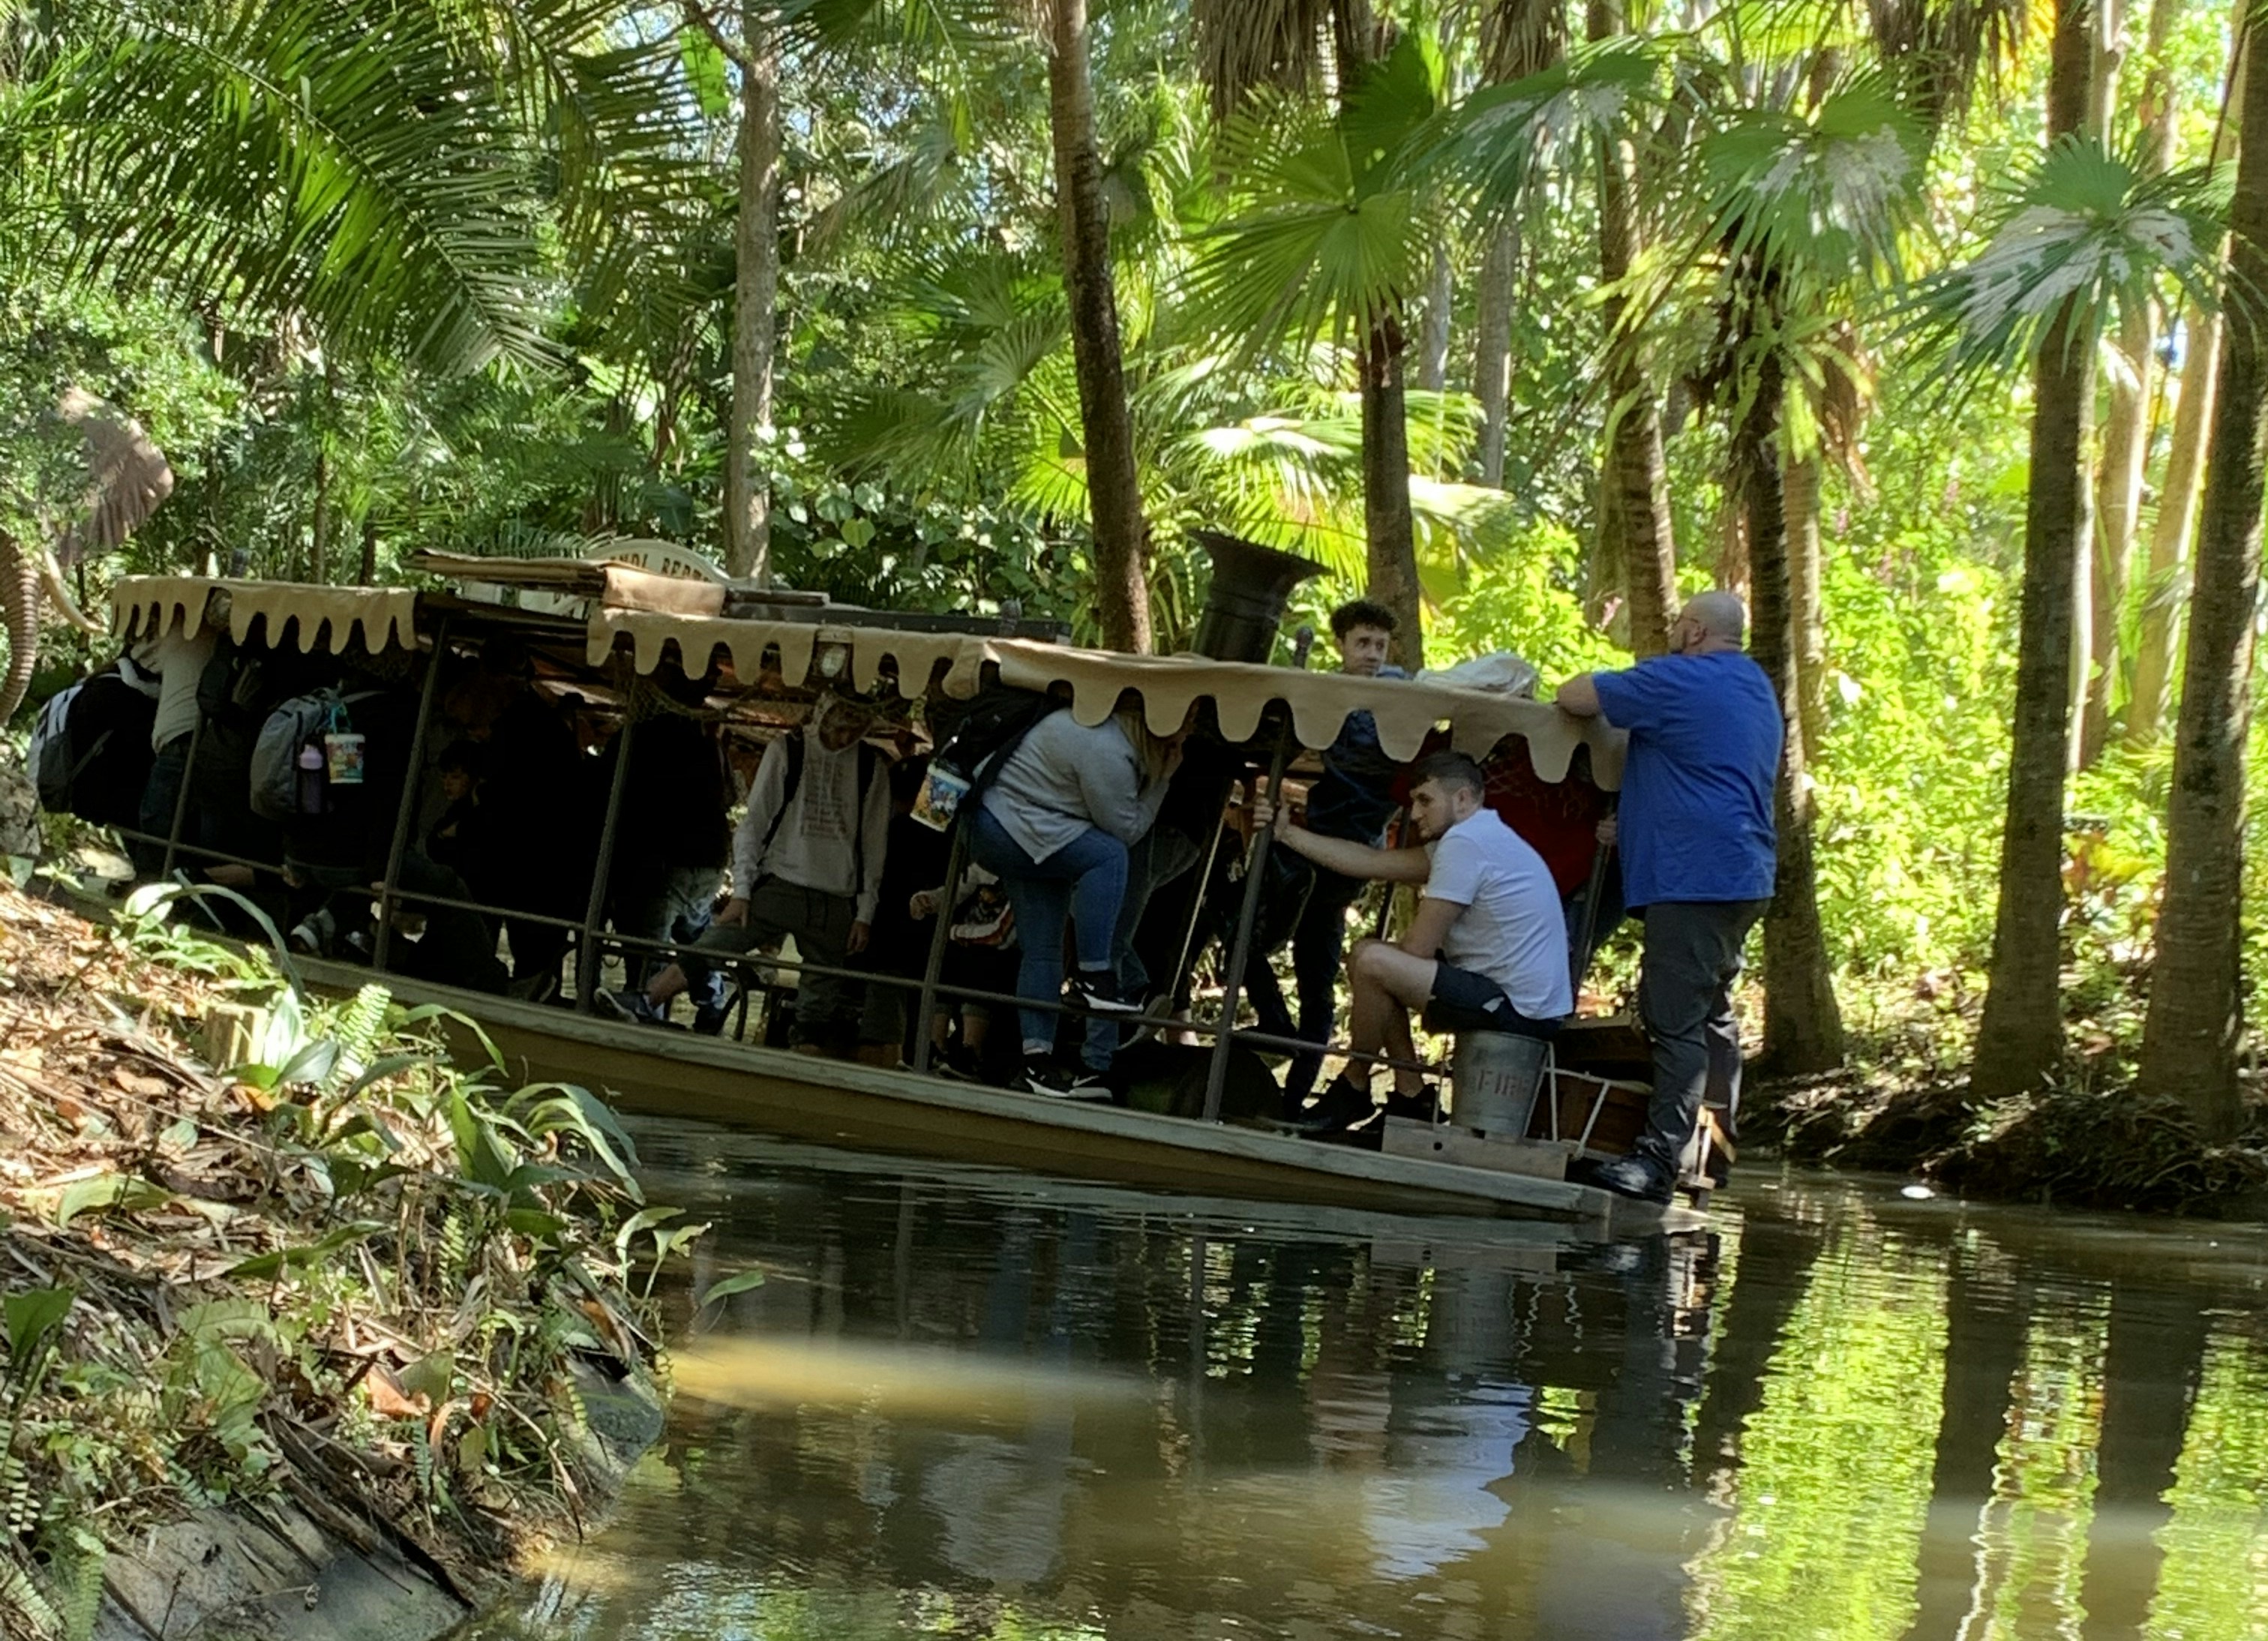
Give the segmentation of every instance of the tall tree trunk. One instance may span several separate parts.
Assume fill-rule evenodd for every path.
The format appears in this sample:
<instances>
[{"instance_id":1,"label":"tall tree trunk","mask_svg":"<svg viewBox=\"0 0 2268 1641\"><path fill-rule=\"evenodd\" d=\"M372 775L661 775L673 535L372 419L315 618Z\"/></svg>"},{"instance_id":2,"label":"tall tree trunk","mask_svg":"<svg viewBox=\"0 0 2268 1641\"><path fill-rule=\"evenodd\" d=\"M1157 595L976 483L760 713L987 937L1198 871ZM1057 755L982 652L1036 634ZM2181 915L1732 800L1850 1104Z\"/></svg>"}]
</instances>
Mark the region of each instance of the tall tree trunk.
<instances>
[{"instance_id":1,"label":"tall tree trunk","mask_svg":"<svg viewBox=\"0 0 2268 1641\"><path fill-rule=\"evenodd\" d=\"M2098 760L2110 740L2111 696L2121 669L2120 639L2126 609L2150 439L2150 375L2157 338L2154 311L2146 304L2122 316L2118 347L2125 367L2110 386L2101 466L2097 480L2095 548L2093 563L2091 659L2080 733L2079 767L2089 768ZM2171 28L2184 0L2153 0L2147 31L2146 77L2139 98L2141 168L2148 175L2161 175L2171 167L2175 151L2172 77L2165 59Z\"/></svg>"},{"instance_id":2,"label":"tall tree trunk","mask_svg":"<svg viewBox=\"0 0 2268 1641\"><path fill-rule=\"evenodd\" d=\"M1805 458L1789 458L1783 465L1783 496L1797 692L1807 763L1817 757L1827 724L1826 650L1822 587L1821 461L1816 451Z\"/></svg>"},{"instance_id":3,"label":"tall tree trunk","mask_svg":"<svg viewBox=\"0 0 2268 1641\"><path fill-rule=\"evenodd\" d=\"M1616 507L1601 511L1621 528L1632 651L1641 658L1663 653L1675 607L1675 558L1659 407L1649 377L1640 338L1627 323L1626 299L1610 293L1602 308L1608 337L1605 378L1609 398L1607 466L1617 492ZM1641 250L1633 151L1617 139L1605 143L1601 160L1600 224L1602 278L1611 292L1626 279ZM1587 0L1587 33L1594 42L1612 38L1625 31L1622 0Z\"/></svg>"},{"instance_id":4,"label":"tall tree trunk","mask_svg":"<svg viewBox=\"0 0 2268 1641\"><path fill-rule=\"evenodd\" d=\"M1413 672L1425 664L1425 651L1410 489L1403 367L1404 341L1399 326L1390 316L1366 334L1359 351L1362 460L1369 597L1385 605L1397 617L1392 659Z\"/></svg>"},{"instance_id":5,"label":"tall tree trunk","mask_svg":"<svg viewBox=\"0 0 2268 1641\"><path fill-rule=\"evenodd\" d=\"M379 542L379 531L374 513L365 513L361 526L361 541L357 584L365 586L374 585L377 578L377 563Z\"/></svg>"},{"instance_id":6,"label":"tall tree trunk","mask_svg":"<svg viewBox=\"0 0 2268 1641\"><path fill-rule=\"evenodd\" d=\"M2183 310L2184 357L2173 430L2151 539L2147 576L2141 609L2133 684L2125 725L2126 742L2137 747L2154 744L2161 734L2169 711L2181 607L2188 592L2183 571L2196 525L2220 363L2220 314L2218 308L2201 310L2192 304ZM2238 157L2247 62L2245 19L2250 0L2239 0L2233 32L2235 43L2212 154L2215 166L2232 163Z\"/></svg>"},{"instance_id":7,"label":"tall tree trunk","mask_svg":"<svg viewBox=\"0 0 2268 1641\"><path fill-rule=\"evenodd\" d=\"M1115 299L1107 204L1103 197L1090 64L1086 0L1049 0L1048 78L1056 182L1094 545L1096 597L1104 644L1112 649L1145 654L1152 644L1145 561L1145 530Z\"/></svg>"},{"instance_id":8,"label":"tall tree trunk","mask_svg":"<svg viewBox=\"0 0 2268 1641\"><path fill-rule=\"evenodd\" d=\"M2091 543L2088 446L2094 386L2094 335L2069 298L2047 332L2036 359L2019 646L2007 800L1999 865L1994 940L1972 1074L1973 1092L1986 1100L2031 1092L2055 1074L2061 1060L2064 1037L2059 997L2064 798L2071 733L2075 588ZM2088 0L2058 0L2049 90L2049 143L2078 129L2085 117L2094 42Z\"/></svg>"},{"instance_id":9,"label":"tall tree trunk","mask_svg":"<svg viewBox=\"0 0 2268 1641\"><path fill-rule=\"evenodd\" d=\"M1506 223L1490 232L1477 282L1473 392L1482 412L1479 458L1480 482L1490 487L1502 486L1507 430L1513 313L1520 243L1517 224Z\"/></svg>"},{"instance_id":10,"label":"tall tree trunk","mask_svg":"<svg viewBox=\"0 0 2268 1641\"><path fill-rule=\"evenodd\" d=\"M1446 389L1451 335L1454 294L1453 270L1446 239L1437 237L1432 248L1430 276L1420 335L1419 388L1439 394Z\"/></svg>"},{"instance_id":11,"label":"tall tree trunk","mask_svg":"<svg viewBox=\"0 0 2268 1641\"><path fill-rule=\"evenodd\" d=\"M2240 1123L2242 832L2250 707L2249 685L2261 579L2264 432L2268 432L2268 352L2258 323L2226 325L2201 519L2193 568L2188 638L2168 818L2167 867L2140 1068L2142 1086L2181 1097L2209 1133L2228 1135ZM2229 291L2268 290L2268 144L2256 141L2243 149L2230 210ZM2242 123L2256 134L2268 129L2268 72L2247 75Z\"/></svg>"},{"instance_id":12,"label":"tall tree trunk","mask_svg":"<svg viewBox=\"0 0 2268 1641\"><path fill-rule=\"evenodd\" d=\"M1813 1073L1838 1067L1845 1054L1843 1026L1832 985L1831 964L1817 906L1812 802L1806 774L1805 739L1798 690L1794 621L1780 462L1775 447L1784 384L1769 363L1742 428L1736 430L1731 467L1742 487L1747 520L1753 597L1750 654L1771 681L1784 713L1784 749L1773 793L1778 843L1774 894L1764 917L1765 1011L1759 1065L1776 1074Z\"/></svg>"},{"instance_id":13,"label":"tall tree trunk","mask_svg":"<svg viewBox=\"0 0 2268 1641\"><path fill-rule=\"evenodd\" d=\"M319 434L314 463L310 580L319 585L328 581L329 540L332 530L332 475L326 438Z\"/></svg>"},{"instance_id":14,"label":"tall tree trunk","mask_svg":"<svg viewBox=\"0 0 2268 1641\"><path fill-rule=\"evenodd\" d=\"M755 448L761 430L770 428L772 416L779 264L778 216L782 143L778 42L766 0L742 0L741 99L732 343L733 381L725 451L725 548L728 574L770 583L770 482Z\"/></svg>"}]
</instances>

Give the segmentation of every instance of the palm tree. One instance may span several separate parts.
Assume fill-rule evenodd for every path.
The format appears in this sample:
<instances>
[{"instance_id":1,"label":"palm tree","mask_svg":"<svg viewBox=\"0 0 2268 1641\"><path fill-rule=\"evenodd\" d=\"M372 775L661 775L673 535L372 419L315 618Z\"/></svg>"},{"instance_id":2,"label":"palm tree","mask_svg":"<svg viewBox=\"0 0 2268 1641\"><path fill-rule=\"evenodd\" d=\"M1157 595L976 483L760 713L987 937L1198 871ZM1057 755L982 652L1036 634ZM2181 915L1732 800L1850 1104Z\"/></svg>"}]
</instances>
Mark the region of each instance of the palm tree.
<instances>
[{"instance_id":1,"label":"palm tree","mask_svg":"<svg viewBox=\"0 0 2268 1641\"><path fill-rule=\"evenodd\" d=\"M1090 65L1086 0L1043 0L1049 66L1050 124L1062 244L1094 541L1096 587L1105 644L1139 654L1151 649L1152 637L1144 560L1146 533L1124 377Z\"/></svg>"},{"instance_id":2,"label":"palm tree","mask_svg":"<svg viewBox=\"0 0 2268 1641\"><path fill-rule=\"evenodd\" d=\"M2169 274L2194 300L2213 300L2201 272L2209 264L2213 234L2194 173L2146 179L2090 136L2063 136L1999 202L1992 232L1976 258L1929 281L1918 301L1926 326L1951 339L1955 379L2029 363L2035 399L2011 768L1990 984L1972 1079L1977 1093L1989 1099L2034 1090L2059 1067L2062 1041L2059 985L2063 791L2071 726L2070 673L2076 578L2088 548L2086 441L2094 353L2108 316L2149 298L2159 276Z\"/></svg>"},{"instance_id":3,"label":"palm tree","mask_svg":"<svg viewBox=\"0 0 2268 1641\"><path fill-rule=\"evenodd\" d=\"M1334 107L1263 84L1244 92L1222 135L1222 156L1236 202L1230 217L1202 239L1187 280L1191 306L1219 335L1240 339L1248 352L1287 345L1302 349L1318 336L1352 340L1363 421L1362 467L1369 592L1397 613L1399 659L1422 665L1423 647L1410 475L1403 322L1404 296L1422 285L1434 227L1401 154L1435 111L1440 67L1437 50L1423 35L1412 31L1341 86Z\"/></svg>"},{"instance_id":4,"label":"palm tree","mask_svg":"<svg viewBox=\"0 0 2268 1641\"><path fill-rule=\"evenodd\" d=\"M2233 1133L2242 1119L2237 1056L2242 1029L2242 820L2250 710L2249 687L2261 584L2264 432L2268 432L2268 342L2261 333L2263 293L2268 293L2268 145L2254 141L2241 155L2229 218L2231 235L2228 284L2234 313L2224 329L2201 524L2198 541L2168 826L2168 864L2140 1070L2144 1085L2183 1098L2209 1134ZM2268 73L2246 76L2242 118L2253 133L2268 130Z\"/></svg>"}]
</instances>

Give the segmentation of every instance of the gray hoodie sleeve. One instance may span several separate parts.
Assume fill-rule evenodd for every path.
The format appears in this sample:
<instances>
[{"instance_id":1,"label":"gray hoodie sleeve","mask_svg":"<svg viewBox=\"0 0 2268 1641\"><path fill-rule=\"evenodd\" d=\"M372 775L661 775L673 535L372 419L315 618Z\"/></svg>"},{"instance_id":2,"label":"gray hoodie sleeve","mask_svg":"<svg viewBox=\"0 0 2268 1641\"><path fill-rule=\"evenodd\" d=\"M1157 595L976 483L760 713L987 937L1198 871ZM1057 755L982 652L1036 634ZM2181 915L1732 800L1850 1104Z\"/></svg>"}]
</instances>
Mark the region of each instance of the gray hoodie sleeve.
<instances>
[{"instance_id":1,"label":"gray hoodie sleeve","mask_svg":"<svg viewBox=\"0 0 2268 1641\"><path fill-rule=\"evenodd\" d=\"M1161 781L1142 785L1138 754L1120 726L1112 719L1091 732L1092 741L1088 754L1076 760L1076 773L1090 822L1130 846L1145 835L1153 825L1164 798L1167 784Z\"/></svg>"}]
</instances>

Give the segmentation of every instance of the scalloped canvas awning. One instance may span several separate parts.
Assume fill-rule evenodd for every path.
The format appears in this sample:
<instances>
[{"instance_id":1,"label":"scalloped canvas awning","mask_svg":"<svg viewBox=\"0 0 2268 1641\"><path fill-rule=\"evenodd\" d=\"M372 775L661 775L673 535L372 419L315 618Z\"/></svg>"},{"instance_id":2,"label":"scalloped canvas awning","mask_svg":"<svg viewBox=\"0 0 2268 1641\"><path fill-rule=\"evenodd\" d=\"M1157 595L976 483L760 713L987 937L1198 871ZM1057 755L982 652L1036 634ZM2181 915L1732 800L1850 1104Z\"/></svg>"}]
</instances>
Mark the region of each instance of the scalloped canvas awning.
<instances>
[{"instance_id":1,"label":"scalloped canvas awning","mask_svg":"<svg viewBox=\"0 0 2268 1641\"><path fill-rule=\"evenodd\" d=\"M1372 712L1383 751L1399 761L1414 757L1437 725L1449 725L1454 747L1479 756L1508 734L1526 740L1536 773L1548 781L1565 779L1577 746L1590 746L1593 779L1608 790L1620 787L1625 737L1597 720L1574 719L1547 704L1511 695L1410 681L1385 681L1183 655L1139 657L984 635L943 634L598 607L585 623L586 661L595 668L626 644L638 673L652 673L674 643L687 666L703 670L722 652L742 683L753 683L775 650L782 677L802 681L822 644L847 651L846 682L872 692L895 670L897 692L911 699L934 684L956 698L975 694L990 666L1004 683L1034 689L1068 688L1074 717L1084 725L1101 724L1128 689L1140 696L1148 723L1161 734L1179 727L1199 700L1211 701L1223 734L1241 741L1256 734L1271 702L1285 703L1299 743L1314 751L1329 747L1352 711ZM351 588L177 577L123 578L112 593L113 631L127 640L163 632L178 621L190 635L202 628L209 593L221 588L230 594L229 628L240 643L261 616L272 641L296 618L299 649L343 651L358 630L370 651L416 642L418 593L408 588Z\"/></svg>"},{"instance_id":2,"label":"scalloped canvas awning","mask_svg":"<svg viewBox=\"0 0 2268 1641\"><path fill-rule=\"evenodd\" d=\"M255 621L264 617L270 644L278 641L287 621L297 620L298 649L311 653L319 644L333 654L345 651L358 630L365 648L373 654L394 644L415 646L417 592L414 589L350 587L186 577L138 577L122 578L110 595L112 633L126 641L160 635L179 624L185 637L202 630L210 593L220 589L230 594L228 624L232 638L244 643Z\"/></svg>"},{"instance_id":3,"label":"scalloped canvas awning","mask_svg":"<svg viewBox=\"0 0 2268 1641\"><path fill-rule=\"evenodd\" d=\"M1577 746L1591 747L1593 779L1609 791L1620 785L1625 737L1596 720L1577 720L1543 703L1491 692L1219 660L1193 655L1133 656L1001 637L912 633L807 623L693 617L626 610L600 610L587 622L588 661L597 666L626 641L639 673L652 673L674 642L688 670L703 669L721 651L740 680L753 681L775 647L783 676L799 680L821 644L847 647L846 681L869 692L884 680L886 658L894 664L900 695L918 697L935 678L947 695L965 698L979 688L989 663L1008 684L1038 690L1064 685L1071 694L1073 716L1083 724L1098 725L1114 710L1123 691L1138 692L1151 727L1163 734L1181 726L1197 701L1211 700L1223 733L1239 741L1255 735L1271 701L1285 703L1300 744L1317 751L1332 745L1351 712L1367 710L1376 721L1381 749L1398 761L1414 757L1436 725L1448 724L1455 747L1478 756L1513 733L1527 740L1536 772L1547 781L1565 779Z\"/></svg>"}]
</instances>

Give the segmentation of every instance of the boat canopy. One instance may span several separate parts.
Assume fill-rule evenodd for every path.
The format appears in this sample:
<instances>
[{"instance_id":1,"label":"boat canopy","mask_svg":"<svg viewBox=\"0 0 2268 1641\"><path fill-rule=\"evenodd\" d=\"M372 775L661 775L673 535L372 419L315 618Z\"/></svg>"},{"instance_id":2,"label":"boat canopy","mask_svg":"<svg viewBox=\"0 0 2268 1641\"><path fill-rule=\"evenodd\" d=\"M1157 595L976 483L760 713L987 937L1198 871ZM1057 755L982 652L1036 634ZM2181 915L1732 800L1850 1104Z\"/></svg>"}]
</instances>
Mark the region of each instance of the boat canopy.
<instances>
[{"instance_id":1,"label":"boat canopy","mask_svg":"<svg viewBox=\"0 0 2268 1641\"><path fill-rule=\"evenodd\" d=\"M630 578L606 577L606 592L580 623L554 617L542 622L569 637L580 625L586 663L599 668L625 648L637 673L652 673L673 645L686 672L703 673L723 654L737 681L752 684L774 656L782 679L804 680L818 659L823 672L871 693L888 681L908 699L935 689L957 699L972 695L990 674L1013 687L1068 689L1076 719L1100 725L1129 690L1138 695L1152 729L1171 733L1199 703L1211 703L1222 735L1237 742L1256 737L1270 703L1283 703L1297 740L1311 751L1329 748L1352 712L1372 712L1383 752L1399 761L1416 757L1435 728L1447 723L1454 746L1478 757L1510 734L1525 739L1536 775L1551 783L1565 778L1578 745L1591 747L1591 779L1608 791L1620 787L1625 737L1596 719L1574 719L1546 703L1506 694L1411 681L1392 681L1189 655L1135 656L978 632L903 631L844 620L739 619L627 605L645 602L634 570ZM178 622L186 636L202 629L210 593L229 593L228 628L240 643L264 617L269 644L279 643L286 622L297 622L299 650L349 651L357 635L370 651L416 642L420 607L431 600L425 630L441 615L515 617L519 612L402 588L352 588L180 577L125 578L112 592L113 632L126 640L164 632Z\"/></svg>"}]
</instances>

